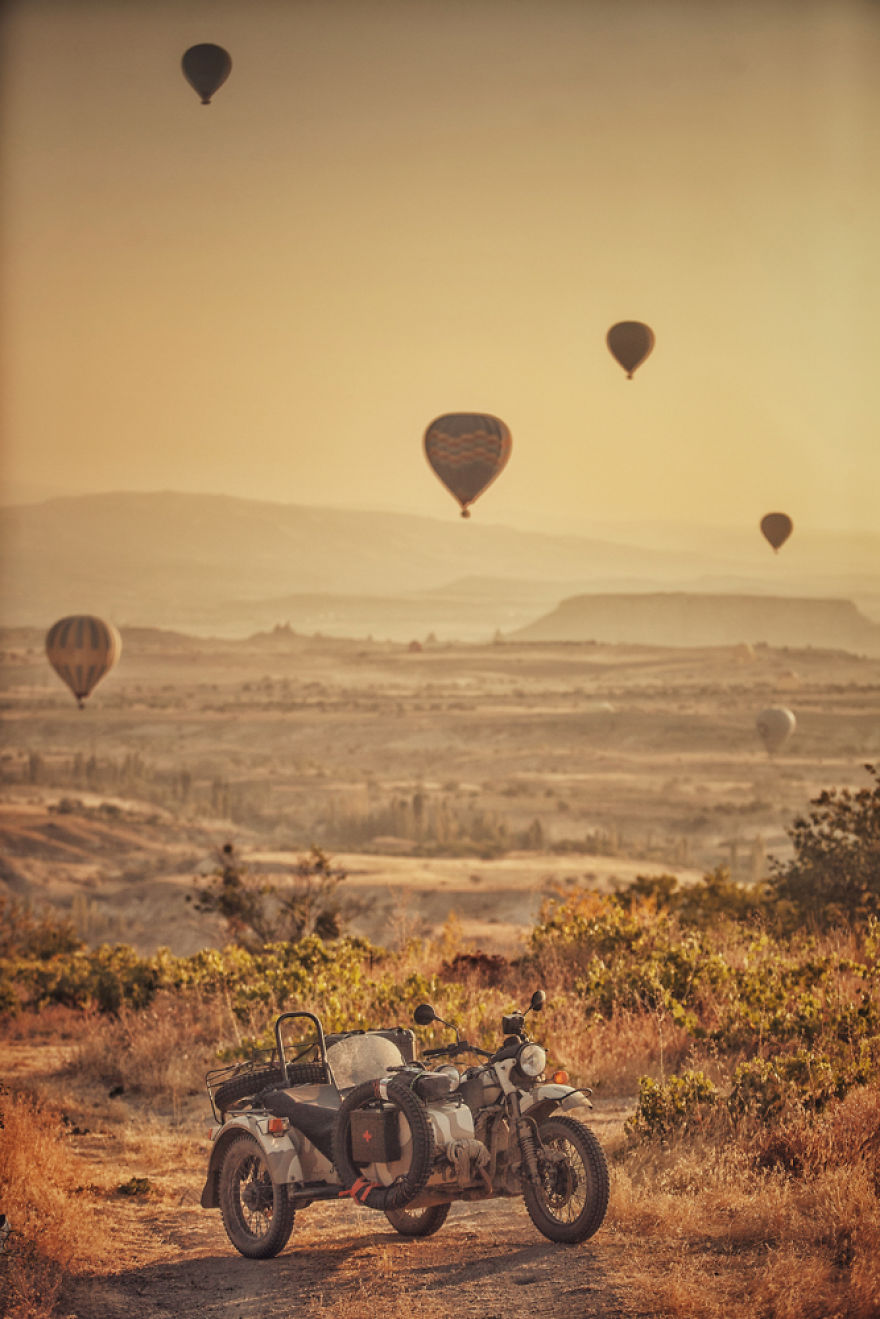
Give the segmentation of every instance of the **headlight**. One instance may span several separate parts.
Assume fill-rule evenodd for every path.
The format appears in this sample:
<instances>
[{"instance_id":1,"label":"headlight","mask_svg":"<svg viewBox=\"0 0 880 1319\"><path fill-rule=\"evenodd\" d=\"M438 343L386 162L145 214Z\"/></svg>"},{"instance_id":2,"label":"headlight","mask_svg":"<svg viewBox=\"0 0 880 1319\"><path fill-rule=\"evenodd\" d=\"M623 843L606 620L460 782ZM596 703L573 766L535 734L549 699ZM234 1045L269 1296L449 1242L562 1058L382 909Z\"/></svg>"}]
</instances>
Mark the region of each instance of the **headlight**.
<instances>
[{"instance_id":1,"label":"headlight","mask_svg":"<svg viewBox=\"0 0 880 1319\"><path fill-rule=\"evenodd\" d=\"M544 1048L535 1043L526 1043L520 1049L517 1055L516 1065L523 1074L530 1078L536 1078L542 1073L546 1065L547 1054Z\"/></svg>"}]
</instances>

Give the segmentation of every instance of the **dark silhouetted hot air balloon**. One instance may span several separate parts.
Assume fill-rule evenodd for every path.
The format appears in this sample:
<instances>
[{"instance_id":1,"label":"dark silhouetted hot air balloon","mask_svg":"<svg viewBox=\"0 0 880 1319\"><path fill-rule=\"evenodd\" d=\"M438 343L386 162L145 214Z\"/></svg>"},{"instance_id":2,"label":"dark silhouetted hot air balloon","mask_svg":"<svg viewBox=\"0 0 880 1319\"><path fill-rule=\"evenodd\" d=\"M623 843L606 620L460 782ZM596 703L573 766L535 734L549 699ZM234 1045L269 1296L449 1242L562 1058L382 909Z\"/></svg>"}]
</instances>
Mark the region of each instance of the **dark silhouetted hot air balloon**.
<instances>
[{"instance_id":1,"label":"dark silhouetted hot air balloon","mask_svg":"<svg viewBox=\"0 0 880 1319\"><path fill-rule=\"evenodd\" d=\"M200 97L202 104L207 105L213 95L227 79L232 67L231 57L225 49L212 43L202 43L189 48L182 57L182 66L185 77Z\"/></svg>"},{"instance_id":2,"label":"dark silhouetted hot air balloon","mask_svg":"<svg viewBox=\"0 0 880 1319\"><path fill-rule=\"evenodd\" d=\"M794 714L786 707L778 706L765 708L758 715L756 721L756 728L769 754L780 750L790 738L796 728L796 720Z\"/></svg>"},{"instance_id":3,"label":"dark silhouetted hot air balloon","mask_svg":"<svg viewBox=\"0 0 880 1319\"><path fill-rule=\"evenodd\" d=\"M491 483L503 469L509 457L512 443L510 431L503 421L488 414L455 413L441 415L431 423L425 432L424 444L427 460L440 480L460 503L463 517L470 517L468 507Z\"/></svg>"},{"instance_id":4,"label":"dark silhouetted hot air balloon","mask_svg":"<svg viewBox=\"0 0 880 1319\"><path fill-rule=\"evenodd\" d=\"M793 529L792 519L784 513L774 512L766 515L761 520L760 527L764 536L773 548L776 553L789 537Z\"/></svg>"},{"instance_id":5,"label":"dark silhouetted hot air balloon","mask_svg":"<svg viewBox=\"0 0 880 1319\"><path fill-rule=\"evenodd\" d=\"M119 633L113 625L91 615L76 615L60 619L48 631L45 642L47 656L54 669L71 690L82 709L85 700L102 677L112 669L121 654L122 643Z\"/></svg>"},{"instance_id":6,"label":"dark silhouetted hot air balloon","mask_svg":"<svg viewBox=\"0 0 880 1319\"><path fill-rule=\"evenodd\" d=\"M634 372L652 351L655 341L654 333L648 325L640 322L625 321L614 324L607 332L606 343L612 355L627 372L627 378L632 379Z\"/></svg>"}]
</instances>

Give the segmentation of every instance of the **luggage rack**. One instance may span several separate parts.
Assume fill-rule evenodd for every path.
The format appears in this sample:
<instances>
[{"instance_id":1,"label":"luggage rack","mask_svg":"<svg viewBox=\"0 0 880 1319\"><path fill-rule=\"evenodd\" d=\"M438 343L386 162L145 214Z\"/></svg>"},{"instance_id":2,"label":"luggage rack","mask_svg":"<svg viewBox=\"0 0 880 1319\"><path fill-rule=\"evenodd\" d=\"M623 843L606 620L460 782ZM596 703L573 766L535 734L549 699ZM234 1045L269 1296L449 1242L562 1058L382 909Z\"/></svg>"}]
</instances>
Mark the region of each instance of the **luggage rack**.
<instances>
[{"instance_id":1,"label":"luggage rack","mask_svg":"<svg viewBox=\"0 0 880 1319\"><path fill-rule=\"evenodd\" d=\"M307 1011L282 1012L274 1024L275 1044L272 1048L253 1049L250 1058L212 1069L206 1073L205 1082L215 1120L220 1121L215 1098L221 1087L235 1080L263 1076L273 1070L277 1073L276 1085L285 1086L294 1079L292 1073L296 1071L304 1074L299 1080L317 1081L319 1071L324 1081L333 1079L326 1061L326 1047L323 1027L318 1017ZM282 1039L281 1028L283 1021L306 1018L314 1024L316 1034L314 1040L295 1046L297 1050L290 1062ZM296 1066L305 1059L310 1060L301 1067Z\"/></svg>"}]
</instances>

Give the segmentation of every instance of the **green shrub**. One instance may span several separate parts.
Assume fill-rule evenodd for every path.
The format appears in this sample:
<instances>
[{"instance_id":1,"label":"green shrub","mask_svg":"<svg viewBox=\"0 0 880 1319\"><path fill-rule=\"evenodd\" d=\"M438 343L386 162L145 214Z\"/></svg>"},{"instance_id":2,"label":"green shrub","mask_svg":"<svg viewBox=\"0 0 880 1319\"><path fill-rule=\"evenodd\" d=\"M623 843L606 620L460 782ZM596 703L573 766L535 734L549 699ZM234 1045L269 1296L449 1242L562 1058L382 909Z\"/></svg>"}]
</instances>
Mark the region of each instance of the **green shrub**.
<instances>
[{"instance_id":1,"label":"green shrub","mask_svg":"<svg viewBox=\"0 0 880 1319\"><path fill-rule=\"evenodd\" d=\"M640 1077L638 1103L635 1113L625 1124L628 1134L638 1137L667 1139L674 1135L703 1128L715 1112L718 1101L716 1088L703 1072L690 1070L680 1075L674 1075L664 1082L659 1082L647 1077Z\"/></svg>"}]
</instances>

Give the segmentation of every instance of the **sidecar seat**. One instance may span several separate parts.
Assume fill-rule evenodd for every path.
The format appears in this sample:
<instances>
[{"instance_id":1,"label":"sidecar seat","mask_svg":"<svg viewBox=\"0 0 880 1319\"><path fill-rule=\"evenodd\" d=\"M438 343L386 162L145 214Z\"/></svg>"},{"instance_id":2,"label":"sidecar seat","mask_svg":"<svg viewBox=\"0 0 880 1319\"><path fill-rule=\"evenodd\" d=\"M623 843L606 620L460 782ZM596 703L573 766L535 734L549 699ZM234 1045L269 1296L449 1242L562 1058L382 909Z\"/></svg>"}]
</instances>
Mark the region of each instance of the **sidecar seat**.
<instances>
[{"instance_id":1,"label":"sidecar seat","mask_svg":"<svg viewBox=\"0 0 880 1319\"><path fill-rule=\"evenodd\" d=\"M298 1101L287 1092L280 1090L265 1092L261 1098L266 1111L275 1116L288 1118L292 1125L304 1134L311 1143L329 1160L333 1162L332 1136L338 1112L338 1107L329 1108Z\"/></svg>"}]
</instances>

